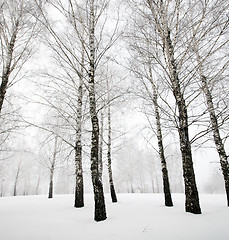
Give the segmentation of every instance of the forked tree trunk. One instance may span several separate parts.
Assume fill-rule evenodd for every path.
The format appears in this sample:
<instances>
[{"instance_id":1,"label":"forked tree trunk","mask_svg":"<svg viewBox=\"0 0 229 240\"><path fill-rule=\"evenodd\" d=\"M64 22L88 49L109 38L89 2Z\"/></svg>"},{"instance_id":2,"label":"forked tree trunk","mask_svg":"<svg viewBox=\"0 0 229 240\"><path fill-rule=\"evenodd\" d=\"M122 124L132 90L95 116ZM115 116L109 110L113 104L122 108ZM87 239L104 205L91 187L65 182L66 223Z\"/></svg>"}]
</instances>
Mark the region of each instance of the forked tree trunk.
<instances>
[{"instance_id":1,"label":"forked tree trunk","mask_svg":"<svg viewBox=\"0 0 229 240\"><path fill-rule=\"evenodd\" d=\"M107 79L107 84L108 106L108 144L107 142L108 148L107 156L108 162L108 167L109 181L111 197L113 203L117 202L117 198L114 185L113 179L112 168L111 151L111 118L110 101L110 96L109 83Z\"/></svg>"},{"instance_id":2,"label":"forked tree trunk","mask_svg":"<svg viewBox=\"0 0 229 240\"><path fill-rule=\"evenodd\" d=\"M227 198L227 205L229 208L229 168L228 157L225 150L224 145L223 143L220 135L218 122L214 108L214 106L211 92L210 91L208 86L206 77L205 77L202 73L201 78L203 89L203 91L205 95L208 109L210 115L210 119L212 127L213 135L216 148L219 155L221 167L224 179L225 185L226 194Z\"/></svg>"},{"instance_id":3,"label":"forked tree trunk","mask_svg":"<svg viewBox=\"0 0 229 240\"><path fill-rule=\"evenodd\" d=\"M88 75L89 75L89 92L90 112L92 127L91 150L91 169L92 181L94 193L94 200L95 204L94 221L102 221L106 219L106 211L104 195L103 189L103 185L100 177L99 170L98 161L99 161L98 157L99 139L99 123L97 115L96 107L95 90L95 84L94 80L95 74L95 36L95 25L94 4L94 0L90 0L90 4L89 29L89 39L90 59L90 63Z\"/></svg>"},{"instance_id":4,"label":"forked tree trunk","mask_svg":"<svg viewBox=\"0 0 229 240\"><path fill-rule=\"evenodd\" d=\"M84 191L83 178L82 159L82 145L81 141L82 123L82 108L83 88L83 83L81 78L80 81L78 91L78 97L77 116L77 125L76 138L75 153L75 157L76 177L75 196L75 202L74 207L79 208L84 206Z\"/></svg>"},{"instance_id":5,"label":"forked tree trunk","mask_svg":"<svg viewBox=\"0 0 229 240\"><path fill-rule=\"evenodd\" d=\"M153 101L155 113L156 123L156 131L158 142L159 154L161 162L162 170L163 184L163 188L165 200L165 206L171 207L173 204L171 195L169 179L168 174L167 165L165 157L164 150L162 135L161 127L159 110L158 103L157 99L158 99L156 87L152 80L152 73L150 68L151 82L151 83L153 90Z\"/></svg>"},{"instance_id":6,"label":"forked tree trunk","mask_svg":"<svg viewBox=\"0 0 229 240\"><path fill-rule=\"evenodd\" d=\"M149 7L155 19L155 23L159 34L162 40L163 44L163 48L164 54L166 58L166 62L170 75L170 81L173 94L175 98L176 104L178 108L178 112L179 122L178 129L180 141L180 148L182 156L183 170L183 174L185 186L185 193L186 199L185 206L186 212L190 212L196 214L201 214L201 210L199 202L199 197L195 177L192 158L191 145L189 140L188 119L187 108L181 87L174 55L174 46L173 46L167 21L167 9L165 5L163 0L160 0L160 3L158 3L157 8L159 12L156 12L155 8L151 0L147 0L148 7Z\"/></svg>"}]
</instances>

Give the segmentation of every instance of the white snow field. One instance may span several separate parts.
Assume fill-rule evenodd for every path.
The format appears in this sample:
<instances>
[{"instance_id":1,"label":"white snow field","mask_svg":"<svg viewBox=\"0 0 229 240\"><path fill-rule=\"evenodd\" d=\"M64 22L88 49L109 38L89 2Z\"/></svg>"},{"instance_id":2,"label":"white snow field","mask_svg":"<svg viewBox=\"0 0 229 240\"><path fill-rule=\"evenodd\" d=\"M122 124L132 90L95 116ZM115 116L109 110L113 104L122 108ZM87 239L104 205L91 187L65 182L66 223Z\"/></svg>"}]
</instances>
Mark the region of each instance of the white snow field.
<instances>
[{"instance_id":1,"label":"white snow field","mask_svg":"<svg viewBox=\"0 0 229 240\"><path fill-rule=\"evenodd\" d=\"M183 194L173 194L174 207L170 208L163 206L163 194L118 194L118 203L112 204L109 195L106 195L107 212L108 216L107 220L102 222L95 222L93 219L93 197L91 194L85 195L85 208L77 209L73 208L74 199L74 195L55 195L53 199L47 199L47 196L4 197L0 199L0 240L104 240L166 240L170 239L179 240L229 240L229 209L226 205L225 195L200 195L201 205L203 214L199 215L195 215L184 212L184 198Z\"/></svg>"}]
</instances>

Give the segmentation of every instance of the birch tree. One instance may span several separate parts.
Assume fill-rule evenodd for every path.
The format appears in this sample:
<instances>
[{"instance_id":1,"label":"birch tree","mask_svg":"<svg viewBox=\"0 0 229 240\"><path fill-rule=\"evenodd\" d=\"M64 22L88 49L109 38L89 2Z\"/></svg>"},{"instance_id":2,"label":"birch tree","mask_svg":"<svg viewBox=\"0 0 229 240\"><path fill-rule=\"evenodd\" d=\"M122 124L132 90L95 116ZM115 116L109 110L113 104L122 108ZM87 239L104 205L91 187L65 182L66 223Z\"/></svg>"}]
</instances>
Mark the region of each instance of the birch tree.
<instances>
[{"instance_id":1,"label":"birch tree","mask_svg":"<svg viewBox=\"0 0 229 240\"><path fill-rule=\"evenodd\" d=\"M53 198L53 181L54 173L56 165L56 156L58 152L57 150L58 138L59 137L55 136L54 141L54 145L53 154L51 162L50 170L49 189L48 198Z\"/></svg>"},{"instance_id":2,"label":"birch tree","mask_svg":"<svg viewBox=\"0 0 229 240\"><path fill-rule=\"evenodd\" d=\"M218 1L204 2L202 5L198 5L198 10L203 17L199 22L199 29L193 24L192 30L195 35L193 42L193 50L195 54L195 62L193 62L197 70L198 76L197 76L200 80L200 87L205 97L206 105L210 116L211 128L215 145L219 156L222 171L224 179L227 199L227 204L229 207L229 165L224 143L220 133L220 126L219 117L223 117L221 112L218 116L214 104L213 90L221 84L227 76L226 70L228 66L228 56L223 52L227 50L229 44L228 37L229 22L227 14L227 10L229 5L227 1L221 0L216 0ZM190 21L194 23L194 19L195 14L193 9ZM222 122L227 122L228 115L227 113ZM228 110L227 104L225 104L225 109ZM227 88L224 88L225 92L228 93ZM217 98L222 100L222 95Z\"/></svg>"},{"instance_id":3,"label":"birch tree","mask_svg":"<svg viewBox=\"0 0 229 240\"><path fill-rule=\"evenodd\" d=\"M89 93L90 111L92 128L91 147L91 166L92 180L94 192L95 209L95 213L94 217L95 221L101 221L106 219L106 213L104 196L103 189L102 181L100 177L99 170L99 158L98 154L99 144L99 123L98 119L96 106L95 89L95 22L96 24L95 17L95 4L94 0L90 0L89 3L89 49L90 53L89 60L89 68L88 72L89 82Z\"/></svg>"},{"instance_id":4,"label":"birch tree","mask_svg":"<svg viewBox=\"0 0 229 240\"><path fill-rule=\"evenodd\" d=\"M7 1L1 1L0 10L0 46L1 50L0 57L1 74L0 97L0 113L1 113L7 90L10 87L22 78L23 76L19 74L23 68L25 64L33 54L36 47L34 47L34 40L37 36L40 30L40 27L37 20L32 16L36 11L36 7L31 1L17 0L11 0Z\"/></svg>"},{"instance_id":5,"label":"birch tree","mask_svg":"<svg viewBox=\"0 0 229 240\"><path fill-rule=\"evenodd\" d=\"M17 186L20 172L21 168L21 159L19 163L20 164L18 164L15 177L14 186L13 192L13 196L17 196Z\"/></svg>"},{"instance_id":6,"label":"birch tree","mask_svg":"<svg viewBox=\"0 0 229 240\"><path fill-rule=\"evenodd\" d=\"M77 114L77 121L76 125L77 127L76 132L75 151L75 157L76 175L76 179L75 198L75 207L80 207L84 206L84 193L83 176L82 157L82 117L83 97L83 85L82 78L79 79L78 95ZM81 72L83 75L83 68L81 68ZM83 63L83 58L82 61Z\"/></svg>"},{"instance_id":7,"label":"birch tree","mask_svg":"<svg viewBox=\"0 0 229 240\"><path fill-rule=\"evenodd\" d=\"M100 112L100 135L99 150L99 170L101 178L102 180L103 166L103 149L104 143L103 145L104 139L104 116L103 109L101 109Z\"/></svg>"},{"instance_id":8,"label":"birch tree","mask_svg":"<svg viewBox=\"0 0 229 240\"><path fill-rule=\"evenodd\" d=\"M149 58L148 60L143 53L142 55L143 42L146 41L145 47L147 48L148 43L147 38L142 40L140 44L135 43L131 44L131 51L136 52L137 57L133 62L130 69L134 74L140 81L143 86L143 91L140 90L139 97L143 98L146 105L148 105L151 111L153 110L154 114L150 114L145 108L144 110L148 120L151 130L153 130L155 135L156 135L158 148L157 152L159 156L161 163L162 176L163 182L163 186L165 201L165 206L173 206L172 198L171 196L169 178L166 160L164 148L161 121L160 107L158 103L158 91L155 79L157 76L153 77L153 73L152 66L153 64ZM152 122L152 115L155 120L155 128ZM154 128L156 129L155 132ZM135 38L135 36L132 37Z\"/></svg>"},{"instance_id":9,"label":"birch tree","mask_svg":"<svg viewBox=\"0 0 229 240\"><path fill-rule=\"evenodd\" d=\"M99 96L97 102L98 108L100 112L100 133L99 156L99 167L101 174L103 171L103 163L107 163L106 164L108 171L108 178L109 186L111 197L113 203L117 202L117 197L115 189L112 165L113 154L118 147L115 143L124 133L118 130L120 136L118 136L117 133L115 134L117 126L113 125L112 122L114 122L113 117L116 113L119 114L119 109L121 106L123 100L124 102L126 90L122 86L124 80L123 75L119 76L118 72L117 65L113 63L108 63L103 67L99 77L100 81L98 88L97 95ZM106 161L103 157L103 152L106 152Z\"/></svg>"},{"instance_id":10,"label":"birch tree","mask_svg":"<svg viewBox=\"0 0 229 240\"><path fill-rule=\"evenodd\" d=\"M228 156L226 153L225 149L224 144L220 135L219 127L217 117L214 108L213 100L211 92L208 85L206 76L203 74L201 74L201 80L203 87L203 91L205 95L208 109L209 112L213 135L216 148L219 155L221 167L224 179L227 199L227 206L229 206L229 169Z\"/></svg>"},{"instance_id":11,"label":"birch tree","mask_svg":"<svg viewBox=\"0 0 229 240\"><path fill-rule=\"evenodd\" d=\"M114 185L112 170L111 150L111 115L111 105L110 100L111 102L110 91L109 81L107 78L107 99L108 103L107 110L108 128L108 135L107 148L108 146L107 152L108 168L109 180L110 190L112 202L117 202L117 198Z\"/></svg>"},{"instance_id":12,"label":"birch tree","mask_svg":"<svg viewBox=\"0 0 229 240\"><path fill-rule=\"evenodd\" d=\"M49 34L48 36L44 41L45 43L53 53L54 64L58 66L58 70L54 72L49 70L42 75L52 81L52 84L46 83L41 84L41 86L50 96L42 97L42 104L43 104L55 110L64 123L64 127L69 129L70 136L64 136L63 129L57 136L74 150L75 157L75 196L74 207L79 208L84 206L84 193L82 159L82 135L83 113L84 80L84 64L85 50L82 42L80 38L84 33L80 32L80 24L77 25L77 20L74 11L72 1L66 2L61 2L50 1L49 3L47 12L54 9L62 19L57 28L53 23L58 20L56 19L49 18L46 12L40 8L40 10L42 17L40 20L43 25ZM64 26L69 23L69 31L66 32ZM73 144L71 134L75 135ZM75 36L75 46L72 41ZM79 52L78 48L82 49ZM55 98L50 98L51 95ZM80 18L79 22L83 20ZM36 1L37 5L40 4Z\"/></svg>"},{"instance_id":13,"label":"birch tree","mask_svg":"<svg viewBox=\"0 0 229 240\"><path fill-rule=\"evenodd\" d=\"M156 124L156 130L158 142L159 153L161 161L162 170L163 182L163 186L165 198L165 206L173 206L173 204L170 189L170 185L169 181L167 165L165 156L164 149L162 133L161 125L159 108L158 103L158 97L157 90L155 85L152 80L153 96L153 101L155 114ZM150 74L152 79L152 73L150 69Z\"/></svg>"}]
</instances>

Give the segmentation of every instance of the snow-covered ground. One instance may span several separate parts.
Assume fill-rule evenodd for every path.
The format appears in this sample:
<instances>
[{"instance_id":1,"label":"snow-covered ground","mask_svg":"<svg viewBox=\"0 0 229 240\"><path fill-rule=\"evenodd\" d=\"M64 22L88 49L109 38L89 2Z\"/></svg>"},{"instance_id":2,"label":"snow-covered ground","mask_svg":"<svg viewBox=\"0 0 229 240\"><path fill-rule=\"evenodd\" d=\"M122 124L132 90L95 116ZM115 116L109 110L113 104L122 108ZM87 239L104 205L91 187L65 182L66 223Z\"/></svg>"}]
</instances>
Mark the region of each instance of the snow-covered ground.
<instances>
[{"instance_id":1,"label":"snow-covered ground","mask_svg":"<svg viewBox=\"0 0 229 240\"><path fill-rule=\"evenodd\" d=\"M170 208L163 206L163 194L118 194L119 203L115 204L111 203L109 195L106 195L106 199L108 219L106 221L97 223L93 219L93 196L89 194L85 196L85 207L81 209L76 209L73 207L74 195L57 195L52 199L48 199L44 196L8 197L0 198L0 240L100 240L166 240L170 239L179 240L229 240L229 208L225 207L226 200L224 195L200 195L201 204L203 215L195 215L184 212L184 196L181 194L173 194L174 207Z\"/></svg>"}]
</instances>

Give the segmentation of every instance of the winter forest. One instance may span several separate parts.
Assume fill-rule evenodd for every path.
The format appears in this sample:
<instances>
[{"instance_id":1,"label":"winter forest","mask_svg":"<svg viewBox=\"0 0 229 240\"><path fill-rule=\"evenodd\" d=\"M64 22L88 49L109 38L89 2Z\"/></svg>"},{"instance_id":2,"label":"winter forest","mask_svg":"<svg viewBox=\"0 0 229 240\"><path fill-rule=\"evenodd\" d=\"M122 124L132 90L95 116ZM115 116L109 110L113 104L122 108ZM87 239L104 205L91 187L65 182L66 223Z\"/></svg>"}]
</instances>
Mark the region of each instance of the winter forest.
<instances>
[{"instance_id":1,"label":"winter forest","mask_svg":"<svg viewBox=\"0 0 229 240\"><path fill-rule=\"evenodd\" d=\"M204 219L203 226L212 227L207 224L210 217L222 219L206 239L227 239L226 235L229 201L229 164L228 160L229 114L228 56L229 42L229 2L225 0L60 0L0 0L0 71L1 77L0 98L0 226L6 226L4 230L0 228L0 238L4 240L15 240L7 231L7 223L12 223L8 213L17 215L19 222L21 214L32 211L32 204L39 214L50 211L51 206L56 206L51 214L58 213L65 201L68 214L63 212L65 219L79 217L73 225L92 229L92 236L86 238L83 232L78 232L82 239L96 239L102 236L108 239L155 239L168 239L170 235L162 237L153 232L152 221L159 221L160 225L167 224L163 218L173 222L182 215L180 221L191 217L189 225ZM126 227L129 236L121 225L133 221L145 222L140 231L142 235L129 235L136 228ZM26 231L28 235L15 235L19 239L67 239L66 235L43 235L37 238ZM190 239L185 235L172 235L173 239ZM200 239L201 231L189 238ZM108 229L98 225L94 226L95 221L106 225ZM117 229L112 233L108 231L112 224ZM123 218L124 211L130 214L128 219ZM82 223L92 220L90 227ZM68 228L69 240L74 239ZM213 235L218 231L222 231L223 235ZM124 235L115 235L120 230ZM144 209L137 211L141 204ZM117 222L111 224L113 217ZM105 231L107 235L102 235L101 231ZM23 206L19 214L19 206ZM150 215L156 218L150 220ZM160 232L164 231L161 225Z\"/></svg>"}]
</instances>

